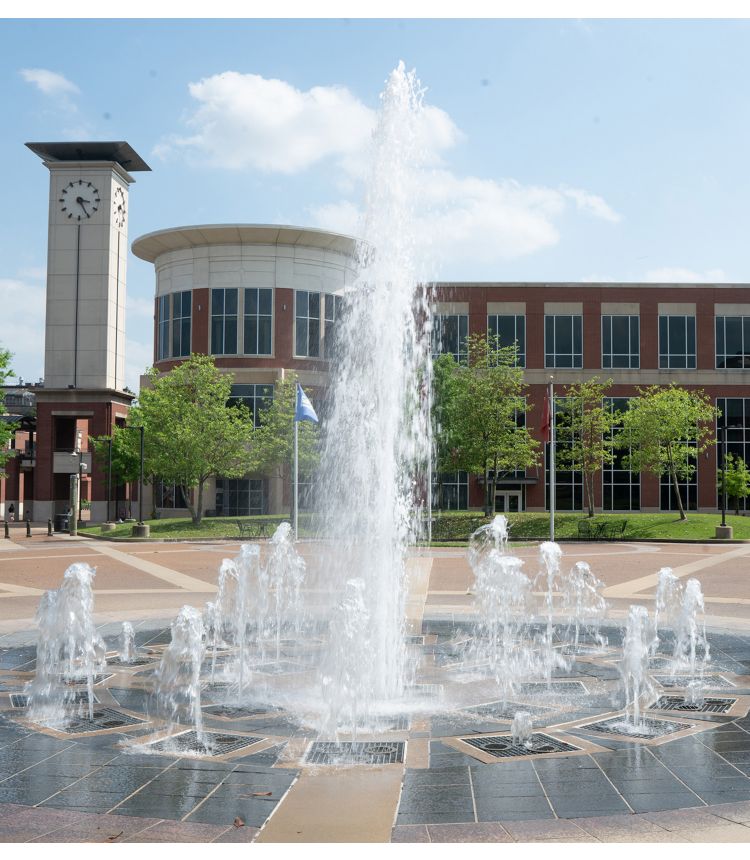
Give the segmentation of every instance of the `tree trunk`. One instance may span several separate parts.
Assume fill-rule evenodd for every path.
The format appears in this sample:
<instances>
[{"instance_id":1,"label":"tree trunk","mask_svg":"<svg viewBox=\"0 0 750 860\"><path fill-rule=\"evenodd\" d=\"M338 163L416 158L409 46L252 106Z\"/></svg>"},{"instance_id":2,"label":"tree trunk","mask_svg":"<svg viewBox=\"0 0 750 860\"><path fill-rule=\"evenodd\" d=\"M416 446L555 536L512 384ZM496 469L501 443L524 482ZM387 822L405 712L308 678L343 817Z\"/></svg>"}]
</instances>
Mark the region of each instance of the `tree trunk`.
<instances>
[{"instance_id":1,"label":"tree trunk","mask_svg":"<svg viewBox=\"0 0 750 860\"><path fill-rule=\"evenodd\" d=\"M496 508L496 499L497 477L497 456L495 456L493 466L493 477L491 485L490 501L491 515L494 516Z\"/></svg>"},{"instance_id":2,"label":"tree trunk","mask_svg":"<svg viewBox=\"0 0 750 860\"><path fill-rule=\"evenodd\" d=\"M490 501L489 496L490 492L489 469L489 461L485 459L485 509L484 513L486 518L490 518Z\"/></svg>"},{"instance_id":3,"label":"tree trunk","mask_svg":"<svg viewBox=\"0 0 750 860\"><path fill-rule=\"evenodd\" d=\"M195 507L191 512L193 525L198 526L201 522L203 514L203 494L205 478L201 478L198 483L197 496L197 501Z\"/></svg>"},{"instance_id":4,"label":"tree trunk","mask_svg":"<svg viewBox=\"0 0 750 860\"><path fill-rule=\"evenodd\" d=\"M674 490L676 494L680 516L680 520L683 521L687 519L682 502L681 495L679 489L679 485L673 460L671 446L668 446L668 453L670 473Z\"/></svg>"},{"instance_id":5,"label":"tree trunk","mask_svg":"<svg viewBox=\"0 0 750 860\"><path fill-rule=\"evenodd\" d=\"M593 519L594 513L594 504L593 481L593 475L584 471L584 484L586 492L586 496L588 512L588 517Z\"/></svg>"}]
</instances>

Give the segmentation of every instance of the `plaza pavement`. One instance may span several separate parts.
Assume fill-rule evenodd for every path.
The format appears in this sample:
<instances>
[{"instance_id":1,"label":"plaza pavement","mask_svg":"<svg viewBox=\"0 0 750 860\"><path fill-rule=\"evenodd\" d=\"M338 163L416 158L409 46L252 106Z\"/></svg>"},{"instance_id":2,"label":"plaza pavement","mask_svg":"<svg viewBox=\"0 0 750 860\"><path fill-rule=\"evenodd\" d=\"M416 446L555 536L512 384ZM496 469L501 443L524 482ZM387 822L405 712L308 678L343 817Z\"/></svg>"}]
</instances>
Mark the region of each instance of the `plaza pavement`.
<instances>
[{"instance_id":1,"label":"plaza pavement","mask_svg":"<svg viewBox=\"0 0 750 860\"><path fill-rule=\"evenodd\" d=\"M393 824L400 797L403 766L332 774L302 772L260 832L255 827L181 821L0 803L0 841L171 841L199 842L221 841L318 842L371 841L448 842L452 841L651 842L750 842L750 802L702 804L698 808L611 816L549 817L544 820L484 822L477 820L442 824ZM171 618L184 603L201 607L214 594L220 560L236 554L240 542L119 543L58 535L51 537L37 528L30 539L14 528L11 540L0 541L0 646L33 641L33 617L43 590L57 587L68 564L82 560L96 568L95 601L97 623ZM750 634L750 544L647 544L565 543L563 565L586 560L604 584L613 619L621 620L632 602L652 606L658 569L669 566L679 578L698 577L705 593L707 624L716 631ZM472 576L463 550L447 549L415 550L407 612L412 632L420 629L422 620L459 619L473 612ZM318 570L315 544L301 544L309 565L308 600L326 602L326 592ZM528 574L536 572L537 546L528 545L513 551L525 560ZM739 732L750 733L746 720Z\"/></svg>"}]
</instances>

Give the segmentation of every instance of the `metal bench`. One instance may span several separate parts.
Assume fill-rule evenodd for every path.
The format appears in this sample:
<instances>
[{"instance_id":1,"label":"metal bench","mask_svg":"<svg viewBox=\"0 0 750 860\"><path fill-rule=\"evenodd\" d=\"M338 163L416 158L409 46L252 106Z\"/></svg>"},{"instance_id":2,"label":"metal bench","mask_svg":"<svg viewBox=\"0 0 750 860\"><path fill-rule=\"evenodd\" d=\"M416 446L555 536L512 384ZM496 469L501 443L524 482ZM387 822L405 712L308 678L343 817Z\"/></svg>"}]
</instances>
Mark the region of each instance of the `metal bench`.
<instances>
[{"instance_id":1,"label":"metal bench","mask_svg":"<svg viewBox=\"0 0 750 860\"><path fill-rule=\"evenodd\" d=\"M624 537L627 525L627 520L605 523L605 537L611 540L620 539Z\"/></svg>"},{"instance_id":2,"label":"metal bench","mask_svg":"<svg viewBox=\"0 0 750 860\"><path fill-rule=\"evenodd\" d=\"M236 524L238 528L240 537L266 537L267 533L266 522L244 522L240 520L235 520Z\"/></svg>"}]
</instances>

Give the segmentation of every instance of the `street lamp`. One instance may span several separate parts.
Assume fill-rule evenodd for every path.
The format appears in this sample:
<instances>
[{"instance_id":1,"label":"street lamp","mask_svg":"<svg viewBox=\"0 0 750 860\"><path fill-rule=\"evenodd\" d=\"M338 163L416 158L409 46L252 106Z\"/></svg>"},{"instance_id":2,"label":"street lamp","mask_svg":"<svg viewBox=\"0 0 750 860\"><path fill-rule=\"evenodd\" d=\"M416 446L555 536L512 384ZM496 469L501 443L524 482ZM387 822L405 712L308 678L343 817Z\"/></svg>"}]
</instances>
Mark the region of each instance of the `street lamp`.
<instances>
[{"instance_id":1,"label":"street lamp","mask_svg":"<svg viewBox=\"0 0 750 860\"><path fill-rule=\"evenodd\" d=\"M139 484L139 511L138 522L132 529L132 536L137 537L149 537L150 531L150 527L143 522L144 462L144 428L142 424L140 427L125 426L119 429L124 430L137 430L140 434L140 461ZM111 438L110 440L110 474L111 472Z\"/></svg>"},{"instance_id":2,"label":"street lamp","mask_svg":"<svg viewBox=\"0 0 750 860\"><path fill-rule=\"evenodd\" d=\"M718 425L717 430L720 434L719 440L721 447L721 477L722 487L721 512L722 516L721 525L716 527L715 534L715 538L720 539L732 539L733 535L733 527L726 524L727 493L726 474L727 446L727 430L734 429L740 425Z\"/></svg>"}]
</instances>

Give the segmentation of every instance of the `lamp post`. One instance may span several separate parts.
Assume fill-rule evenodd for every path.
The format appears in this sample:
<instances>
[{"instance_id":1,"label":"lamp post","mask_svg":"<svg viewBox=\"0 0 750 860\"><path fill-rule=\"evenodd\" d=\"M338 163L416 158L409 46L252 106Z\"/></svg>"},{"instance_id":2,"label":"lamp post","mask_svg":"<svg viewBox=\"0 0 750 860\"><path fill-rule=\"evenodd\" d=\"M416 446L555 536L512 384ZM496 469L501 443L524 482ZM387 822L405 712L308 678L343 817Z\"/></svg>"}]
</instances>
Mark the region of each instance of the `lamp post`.
<instances>
[{"instance_id":1,"label":"lamp post","mask_svg":"<svg viewBox=\"0 0 750 860\"><path fill-rule=\"evenodd\" d=\"M140 434L140 460L139 483L139 515L137 524L132 527L132 537L148 538L150 534L150 526L143 523L143 499L144 477L144 427L142 425L138 427L124 427L123 430L138 430Z\"/></svg>"},{"instance_id":2,"label":"lamp post","mask_svg":"<svg viewBox=\"0 0 750 860\"><path fill-rule=\"evenodd\" d=\"M720 435L719 439L721 450L721 475L722 489L721 512L722 514L721 525L715 527L715 538L725 540L733 538L733 527L726 524L727 493L726 478L727 442L727 431L736 425L724 425L716 427Z\"/></svg>"}]
</instances>

